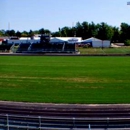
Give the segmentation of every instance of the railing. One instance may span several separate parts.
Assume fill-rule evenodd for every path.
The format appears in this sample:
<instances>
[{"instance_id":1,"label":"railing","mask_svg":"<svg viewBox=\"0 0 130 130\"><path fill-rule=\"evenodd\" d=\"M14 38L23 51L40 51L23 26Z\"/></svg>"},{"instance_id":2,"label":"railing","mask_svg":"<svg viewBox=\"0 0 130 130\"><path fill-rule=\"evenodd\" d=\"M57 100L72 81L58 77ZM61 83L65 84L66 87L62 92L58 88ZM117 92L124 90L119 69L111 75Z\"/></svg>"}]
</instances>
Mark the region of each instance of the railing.
<instances>
[{"instance_id":1,"label":"railing","mask_svg":"<svg viewBox=\"0 0 130 130\"><path fill-rule=\"evenodd\" d=\"M6 114L6 115L1 114L0 117L0 130L37 130L52 130L50 129L57 130L61 130L80 129L80 130L82 129L91 130L95 129L106 130L121 130L130 129L130 118L68 118L50 117L32 116L11 115Z\"/></svg>"}]
</instances>

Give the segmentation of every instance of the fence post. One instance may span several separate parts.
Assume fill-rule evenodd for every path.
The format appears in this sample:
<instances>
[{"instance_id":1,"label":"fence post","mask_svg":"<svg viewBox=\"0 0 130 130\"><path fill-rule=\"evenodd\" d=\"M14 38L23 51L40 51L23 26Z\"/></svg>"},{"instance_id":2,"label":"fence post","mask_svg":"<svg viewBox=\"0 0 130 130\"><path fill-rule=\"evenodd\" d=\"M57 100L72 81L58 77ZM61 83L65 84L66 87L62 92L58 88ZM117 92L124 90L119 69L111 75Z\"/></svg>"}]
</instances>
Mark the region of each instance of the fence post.
<instances>
[{"instance_id":1,"label":"fence post","mask_svg":"<svg viewBox=\"0 0 130 130\"><path fill-rule=\"evenodd\" d=\"M73 128L75 128L75 118L73 118Z\"/></svg>"},{"instance_id":2,"label":"fence post","mask_svg":"<svg viewBox=\"0 0 130 130\"><path fill-rule=\"evenodd\" d=\"M91 130L91 126L90 123L88 127L89 129L90 130Z\"/></svg>"},{"instance_id":3,"label":"fence post","mask_svg":"<svg viewBox=\"0 0 130 130\"><path fill-rule=\"evenodd\" d=\"M105 129L108 129L109 125L109 116L107 119L107 128Z\"/></svg>"},{"instance_id":4,"label":"fence post","mask_svg":"<svg viewBox=\"0 0 130 130\"><path fill-rule=\"evenodd\" d=\"M7 130L9 130L9 118L8 114L6 114L7 120Z\"/></svg>"},{"instance_id":5,"label":"fence post","mask_svg":"<svg viewBox=\"0 0 130 130\"><path fill-rule=\"evenodd\" d=\"M39 115L39 129L41 130L41 117Z\"/></svg>"}]
</instances>

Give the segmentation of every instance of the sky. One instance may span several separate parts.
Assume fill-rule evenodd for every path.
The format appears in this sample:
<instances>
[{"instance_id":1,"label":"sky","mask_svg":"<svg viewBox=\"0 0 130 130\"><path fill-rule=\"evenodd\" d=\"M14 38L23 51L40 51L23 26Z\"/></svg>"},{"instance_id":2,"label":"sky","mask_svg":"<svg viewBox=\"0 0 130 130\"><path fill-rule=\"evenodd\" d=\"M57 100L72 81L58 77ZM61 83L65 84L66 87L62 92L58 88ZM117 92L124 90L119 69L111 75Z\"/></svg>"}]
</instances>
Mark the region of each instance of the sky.
<instances>
[{"instance_id":1,"label":"sky","mask_svg":"<svg viewBox=\"0 0 130 130\"><path fill-rule=\"evenodd\" d=\"M58 31L58 28L61 28L66 26L69 27L75 26L77 22L81 23L85 21L89 23L94 22L95 24L103 22L107 23L109 25L119 27L122 22L124 22L128 24L130 24L130 5L127 5L128 0L0 0L0 30L5 29L3 30L13 29L16 31L21 31L38 30L42 28L47 29L48 29L52 32Z\"/></svg>"}]
</instances>

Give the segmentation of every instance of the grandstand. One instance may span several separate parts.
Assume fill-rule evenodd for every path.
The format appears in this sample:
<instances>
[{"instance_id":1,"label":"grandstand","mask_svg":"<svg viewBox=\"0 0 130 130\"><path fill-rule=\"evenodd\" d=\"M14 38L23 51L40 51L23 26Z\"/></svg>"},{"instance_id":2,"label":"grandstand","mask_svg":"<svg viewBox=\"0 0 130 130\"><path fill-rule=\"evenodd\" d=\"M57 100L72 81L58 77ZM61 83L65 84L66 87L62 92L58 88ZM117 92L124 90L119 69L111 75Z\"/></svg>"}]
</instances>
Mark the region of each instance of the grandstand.
<instances>
[{"instance_id":1,"label":"grandstand","mask_svg":"<svg viewBox=\"0 0 130 130\"><path fill-rule=\"evenodd\" d=\"M29 47L31 43L21 43L19 46L17 51L16 52L18 53L27 52Z\"/></svg>"},{"instance_id":2,"label":"grandstand","mask_svg":"<svg viewBox=\"0 0 130 130\"><path fill-rule=\"evenodd\" d=\"M71 44L67 43L66 45L65 43L64 51L68 51L71 52L75 51L75 44Z\"/></svg>"},{"instance_id":3,"label":"grandstand","mask_svg":"<svg viewBox=\"0 0 130 130\"><path fill-rule=\"evenodd\" d=\"M28 49L28 51L37 51L35 52L39 51L42 51L43 46L41 45L43 44L37 43L33 43L32 45L31 43Z\"/></svg>"},{"instance_id":4,"label":"grandstand","mask_svg":"<svg viewBox=\"0 0 130 130\"><path fill-rule=\"evenodd\" d=\"M56 42L52 43L54 42L50 42L50 36L48 35L41 35L40 40L40 42L29 42L29 40L25 43L20 43L20 44L17 51L15 52L18 53L74 53L76 52L75 47L75 43L70 43L66 41L57 43Z\"/></svg>"}]
</instances>

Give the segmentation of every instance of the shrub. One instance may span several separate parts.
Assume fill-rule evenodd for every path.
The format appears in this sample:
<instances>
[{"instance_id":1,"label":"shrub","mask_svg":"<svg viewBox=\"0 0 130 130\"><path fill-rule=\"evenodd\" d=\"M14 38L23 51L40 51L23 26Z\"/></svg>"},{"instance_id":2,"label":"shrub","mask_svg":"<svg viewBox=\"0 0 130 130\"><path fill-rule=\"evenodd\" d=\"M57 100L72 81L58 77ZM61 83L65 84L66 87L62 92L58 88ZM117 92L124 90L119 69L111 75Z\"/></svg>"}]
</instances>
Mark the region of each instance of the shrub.
<instances>
[{"instance_id":1,"label":"shrub","mask_svg":"<svg viewBox=\"0 0 130 130\"><path fill-rule=\"evenodd\" d=\"M130 46L130 39L127 39L124 44L126 45L124 46Z\"/></svg>"}]
</instances>

